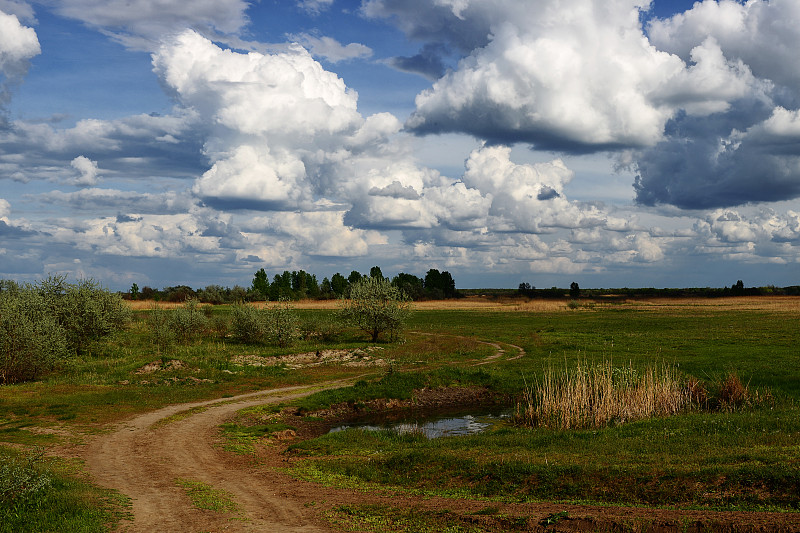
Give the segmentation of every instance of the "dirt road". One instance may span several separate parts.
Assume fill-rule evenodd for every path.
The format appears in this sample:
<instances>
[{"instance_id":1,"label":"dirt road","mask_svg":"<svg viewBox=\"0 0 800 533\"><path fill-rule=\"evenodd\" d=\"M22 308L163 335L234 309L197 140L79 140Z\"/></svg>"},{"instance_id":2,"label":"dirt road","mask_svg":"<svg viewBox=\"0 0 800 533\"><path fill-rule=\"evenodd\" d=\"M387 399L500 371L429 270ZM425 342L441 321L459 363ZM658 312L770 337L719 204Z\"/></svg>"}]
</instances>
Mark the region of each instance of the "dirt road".
<instances>
[{"instance_id":1,"label":"dirt road","mask_svg":"<svg viewBox=\"0 0 800 533\"><path fill-rule=\"evenodd\" d=\"M282 491L283 476L272 469L255 469L246 465L234 463L235 459L215 445L218 426L238 410L253 405L278 402L306 395L324 388L343 386L345 382L338 381L310 387L289 387L242 395L232 398L171 406L138 416L115 427L111 432L95 438L85 449L85 458L88 471L99 485L117 490L132 499L133 521L123 521L121 530L131 532L151 532L250 531L313 532L328 530L311 511ZM234 519L228 514L196 509L183 489L175 483L177 478L205 483L229 493L241 510ZM172 416L191 409L189 416Z\"/></svg>"}]
</instances>

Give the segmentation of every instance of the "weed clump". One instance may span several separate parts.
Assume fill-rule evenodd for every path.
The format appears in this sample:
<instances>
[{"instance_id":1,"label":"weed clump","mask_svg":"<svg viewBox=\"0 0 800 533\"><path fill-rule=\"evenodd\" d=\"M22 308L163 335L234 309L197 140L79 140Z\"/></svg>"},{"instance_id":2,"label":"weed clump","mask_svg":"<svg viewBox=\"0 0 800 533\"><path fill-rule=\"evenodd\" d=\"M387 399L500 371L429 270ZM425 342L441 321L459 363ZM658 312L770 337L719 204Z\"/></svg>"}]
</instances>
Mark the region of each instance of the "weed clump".
<instances>
[{"instance_id":1,"label":"weed clump","mask_svg":"<svg viewBox=\"0 0 800 533\"><path fill-rule=\"evenodd\" d=\"M641 372L631 366L624 368L614 368L610 362L591 365L578 365L574 370L566 369L561 374L549 369L533 386L525 389L522 403L518 404L515 419L520 425L561 429L576 429L597 428L639 419L673 415L690 407L693 402L692 394L681 381L676 370L666 365L658 368L650 367Z\"/></svg>"}]
</instances>

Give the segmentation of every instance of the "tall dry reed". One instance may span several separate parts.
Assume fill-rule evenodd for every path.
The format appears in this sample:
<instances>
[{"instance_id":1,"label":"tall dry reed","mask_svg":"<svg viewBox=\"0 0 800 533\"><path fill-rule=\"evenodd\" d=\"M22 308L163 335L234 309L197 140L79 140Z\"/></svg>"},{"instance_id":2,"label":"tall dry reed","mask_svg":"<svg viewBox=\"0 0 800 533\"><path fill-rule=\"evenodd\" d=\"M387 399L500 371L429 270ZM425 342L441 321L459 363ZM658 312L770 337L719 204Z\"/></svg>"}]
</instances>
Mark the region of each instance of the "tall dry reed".
<instances>
[{"instance_id":1,"label":"tall dry reed","mask_svg":"<svg viewBox=\"0 0 800 533\"><path fill-rule=\"evenodd\" d=\"M580 364L574 369L565 368L563 372L549 370L530 387L526 388L522 404L518 404L516 416L518 423L529 426L565 429L597 428L611 424L646 418L672 415L689 408L695 400L690 389L683 384L676 370L668 365L653 367L640 371L632 367L613 367L611 361L595 364Z\"/></svg>"}]
</instances>

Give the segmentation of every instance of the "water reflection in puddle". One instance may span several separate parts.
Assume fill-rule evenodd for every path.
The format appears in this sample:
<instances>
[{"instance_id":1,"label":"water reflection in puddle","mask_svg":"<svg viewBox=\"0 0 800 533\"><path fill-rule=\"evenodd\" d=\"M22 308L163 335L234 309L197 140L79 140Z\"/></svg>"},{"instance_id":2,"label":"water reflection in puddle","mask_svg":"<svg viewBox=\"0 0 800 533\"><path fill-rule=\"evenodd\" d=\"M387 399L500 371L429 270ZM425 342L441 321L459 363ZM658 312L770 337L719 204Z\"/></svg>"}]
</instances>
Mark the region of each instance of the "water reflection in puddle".
<instances>
[{"instance_id":1,"label":"water reflection in puddle","mask_svg":"<svg viewBox=\"0 0 800 533\"><path fill-rule=\"evenodd\" d=\"M392 430L401 434L412 433L421 433L430 439L451 436L463 436L479 434L507 421L513 413L512 409L496 410L490 411L484 411L455 415L451 414L435 416L425 415L392 421L385 420L381 421L374 419L367 421L350 423L332 428L329 432L336 432L351 428L359 428L367 430Z\"/></svg>"}]
</instances>

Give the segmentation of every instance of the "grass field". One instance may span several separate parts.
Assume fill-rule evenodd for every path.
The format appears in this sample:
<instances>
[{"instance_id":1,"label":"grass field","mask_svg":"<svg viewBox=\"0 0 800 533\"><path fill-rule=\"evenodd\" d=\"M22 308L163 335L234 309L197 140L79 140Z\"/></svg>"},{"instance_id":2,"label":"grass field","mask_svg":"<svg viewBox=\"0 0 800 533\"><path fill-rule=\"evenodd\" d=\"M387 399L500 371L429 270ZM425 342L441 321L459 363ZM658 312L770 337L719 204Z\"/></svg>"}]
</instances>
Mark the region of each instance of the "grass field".
<instances>
[{"instance_id":1,"label":"grass field","mask_svg":"<svg viewBox=\"0 0 800 533\"><path fill-rule=\"evenodd\" d=\"M588 430L533 429L509 426L481 435L430 440L418 435L349 430L294 444L287 452L297 476L335 485L387 488L423 494L515 501L545 500L733 510L800 510L800 297L756 297L701 300L672 300L544 301L496 300L469 298L447 302L418 302L402 341L368 350L365 337L347 330L334 341L302 340L289 348L242 344L209 333L190 342L161 349L151 343L143 319L152 304L137 303L138 320L121 333L92 347L89 354L39 382L0 387L0 456L8 458L34 445L59 451L122 418L168 404L228 395L280 385L306 383L347 376L363 376L355 387L311 396L298 405L311 412L337 402L363 402L376 398L412 398L414 389L450 386L480 386L515 399L541 374L595 361L639 368L667 364L712 386L733 371L762 401L725 410L712 409ZM0 531L11 531L32 512L46 525L50 512L55 524L67 505L80 525L75 531L104 531L125 511L124 498L93 488L68 460L51 459L40 465L54 481L44 502L33 500L5 515ZM361 348L354 360L334 359L316 366L294 364L291 355L329 350L345 353ZM335 302L307 302L296 305L303 320L329 316ZM473 366L497 351L489 342L501 346L506 353L489 364ZM230 309L218 306L211 316L226 317ZM226 432L242 434L247 428L227 427ZM255 360L279 363L257 366L246 362ZM335 519L365 512L353 509Z\"/></svg>"}]
</instances>

